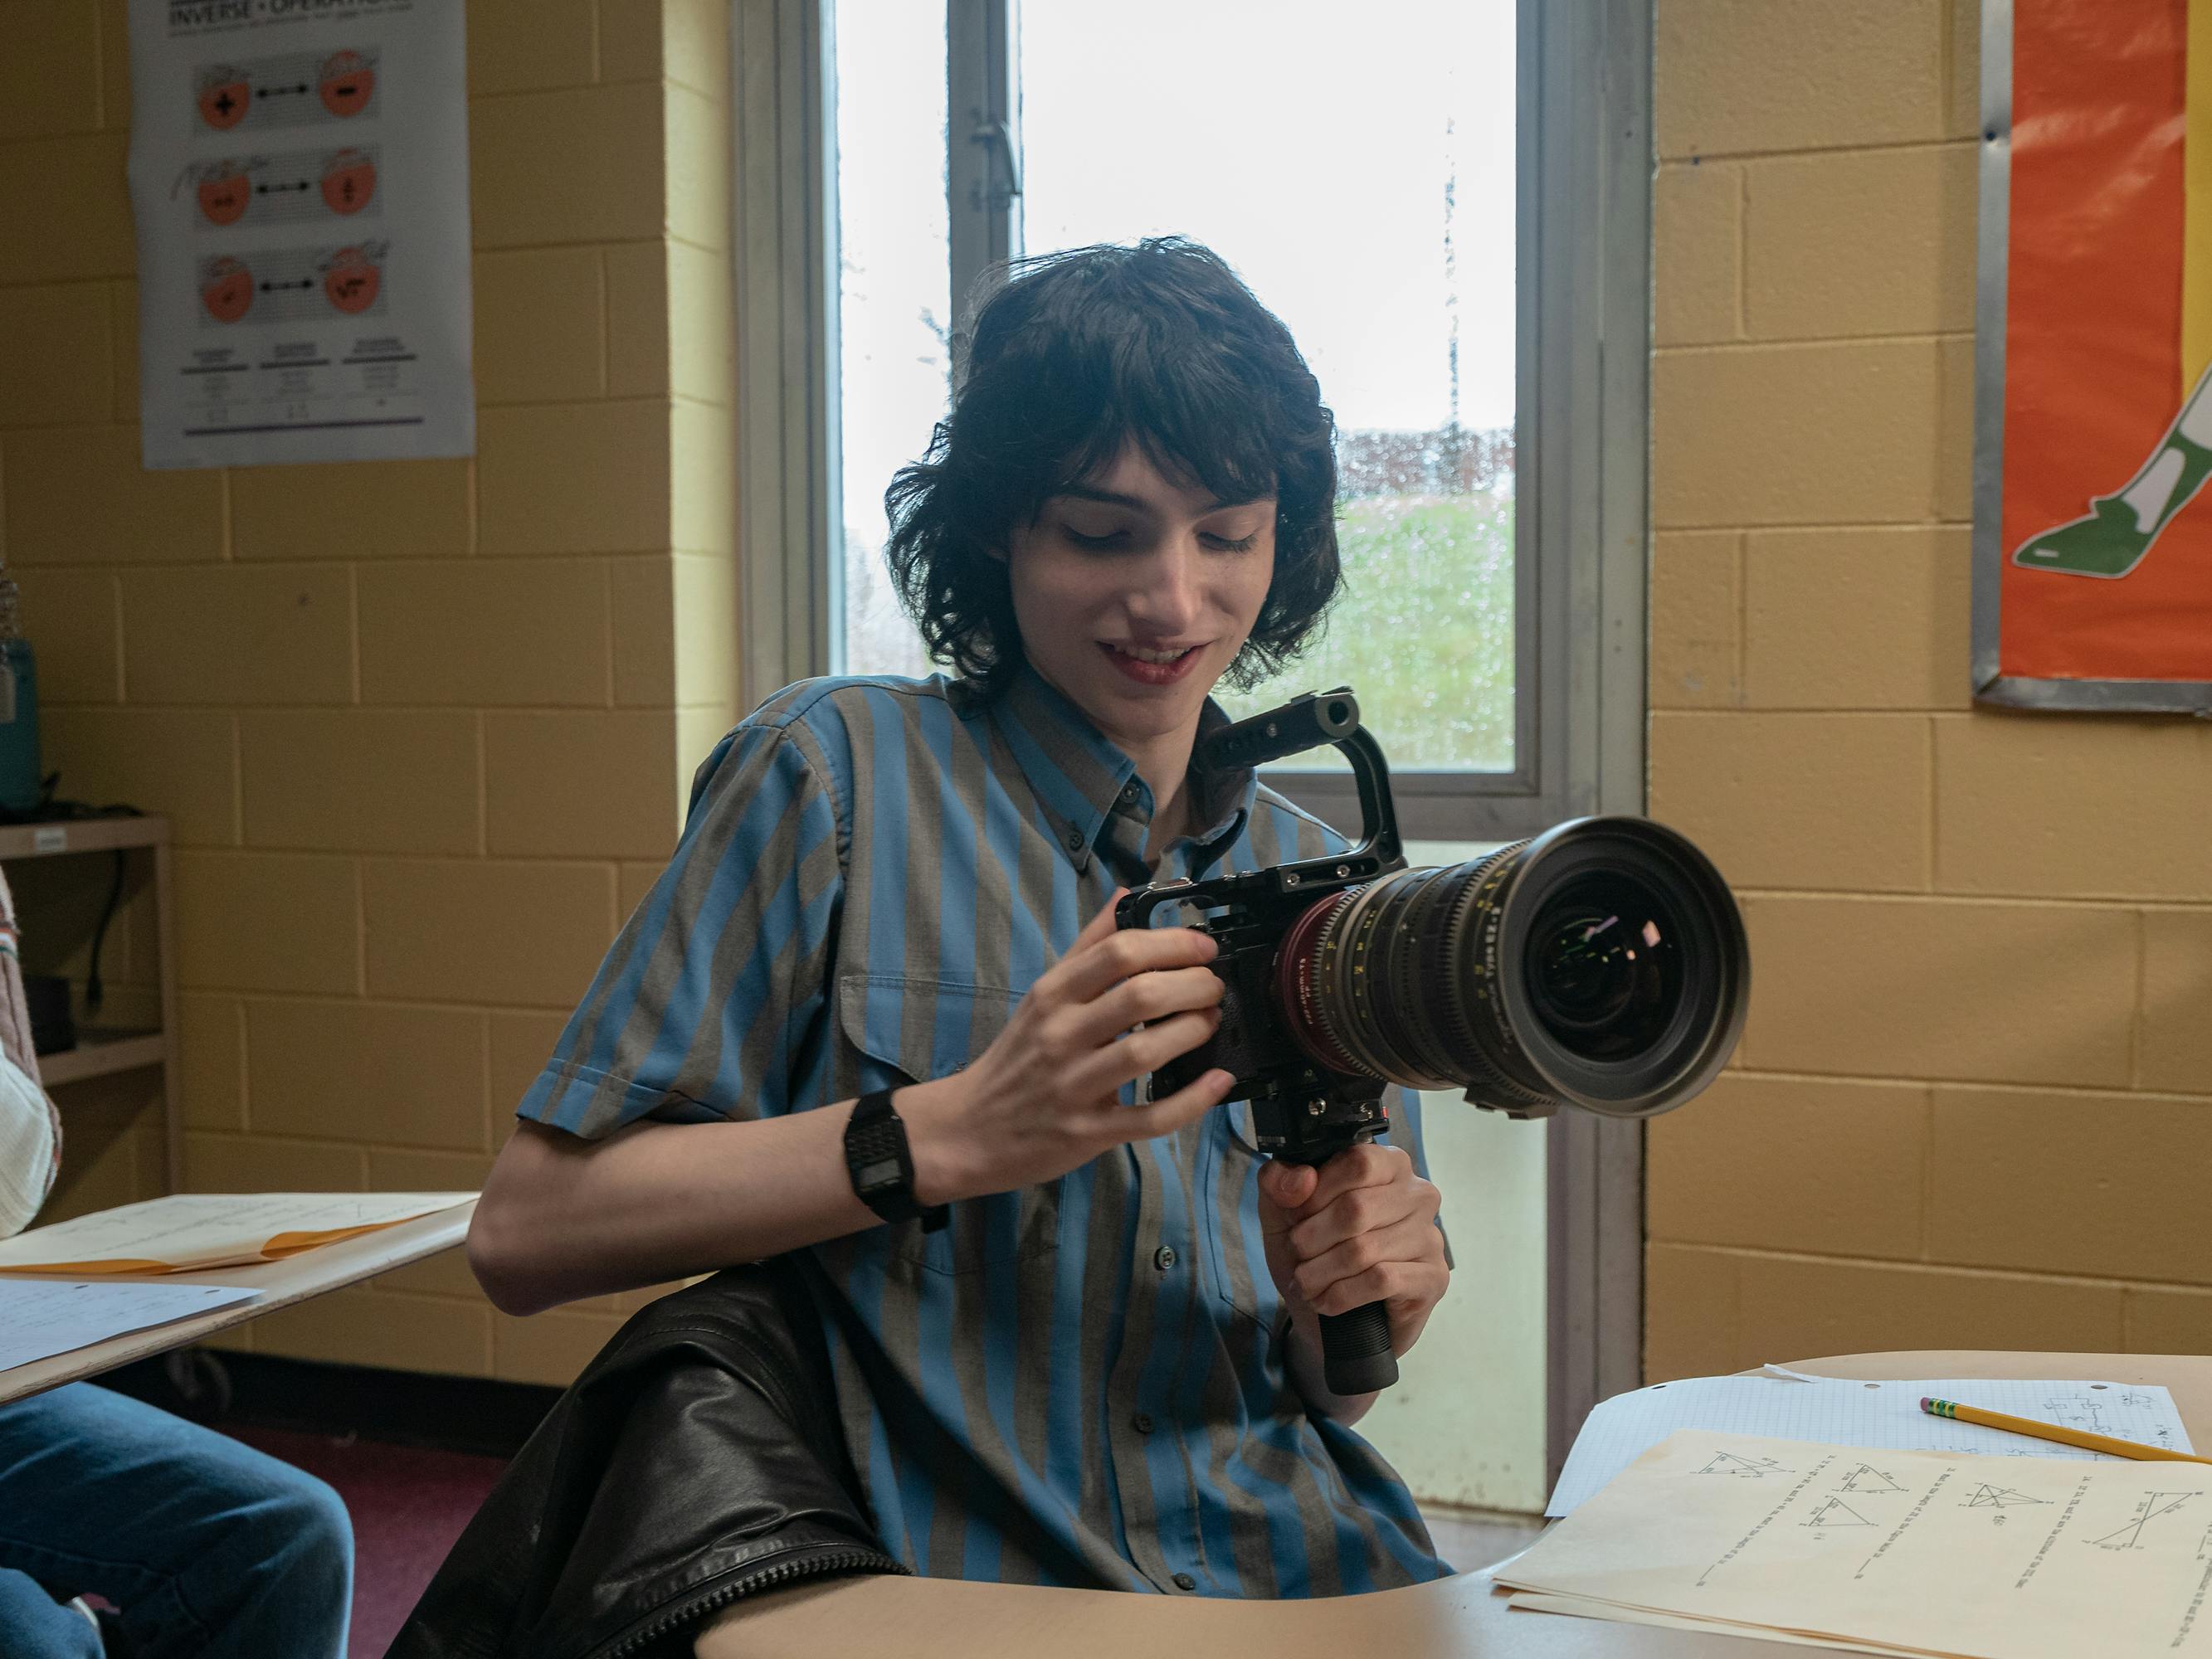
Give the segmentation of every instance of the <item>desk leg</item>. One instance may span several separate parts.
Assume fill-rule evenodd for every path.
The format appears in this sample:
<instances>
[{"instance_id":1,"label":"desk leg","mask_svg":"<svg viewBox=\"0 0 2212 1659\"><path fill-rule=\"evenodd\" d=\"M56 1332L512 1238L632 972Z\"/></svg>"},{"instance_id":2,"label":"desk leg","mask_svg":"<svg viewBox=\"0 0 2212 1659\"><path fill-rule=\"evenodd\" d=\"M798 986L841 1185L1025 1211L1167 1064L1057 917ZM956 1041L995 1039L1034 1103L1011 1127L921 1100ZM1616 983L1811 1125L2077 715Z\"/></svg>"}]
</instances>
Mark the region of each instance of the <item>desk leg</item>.
<instances>
[{"instance_id":1,"label":"desk leg","mask_svg":"<svg viewBox=\"0 0 2212 1659\"><path fill-rule=\"evenodd\" d=\"M179 1017L176 965L177 950L171 848L166 837L154 847L161 1009L165 1042L162 1073L166 1188L171 1194L184 1191L184 1154L181 1100Z\"/></svg>"}]
</instances>

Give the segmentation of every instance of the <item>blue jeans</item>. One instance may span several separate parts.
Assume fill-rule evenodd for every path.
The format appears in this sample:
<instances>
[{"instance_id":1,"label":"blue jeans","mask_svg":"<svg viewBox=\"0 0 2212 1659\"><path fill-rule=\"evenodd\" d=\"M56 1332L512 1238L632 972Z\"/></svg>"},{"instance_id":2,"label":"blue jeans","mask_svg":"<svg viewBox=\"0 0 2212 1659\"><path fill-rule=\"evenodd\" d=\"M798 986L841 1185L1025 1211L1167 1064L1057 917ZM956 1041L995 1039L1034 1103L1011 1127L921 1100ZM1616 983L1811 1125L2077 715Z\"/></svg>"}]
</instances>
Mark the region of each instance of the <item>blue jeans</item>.
<instances>
[{"instance_id":1,"label":"blue jeans","mask_svg":"<svg viewBox=\"0 0 2212 1659\"><path fill-rule=\"evenodd\" d=\"M258 1659L343 1659L354 1571L350 1520L338 1495L322 1481L236 1441L111 1391L78 1382L0 1406L0 1638L8 1659L97 1659L103 1647L89 1622L56 1599L95 1593L114 1605L145 1659L217 1654Z\"/></svg>"}]
</instances>

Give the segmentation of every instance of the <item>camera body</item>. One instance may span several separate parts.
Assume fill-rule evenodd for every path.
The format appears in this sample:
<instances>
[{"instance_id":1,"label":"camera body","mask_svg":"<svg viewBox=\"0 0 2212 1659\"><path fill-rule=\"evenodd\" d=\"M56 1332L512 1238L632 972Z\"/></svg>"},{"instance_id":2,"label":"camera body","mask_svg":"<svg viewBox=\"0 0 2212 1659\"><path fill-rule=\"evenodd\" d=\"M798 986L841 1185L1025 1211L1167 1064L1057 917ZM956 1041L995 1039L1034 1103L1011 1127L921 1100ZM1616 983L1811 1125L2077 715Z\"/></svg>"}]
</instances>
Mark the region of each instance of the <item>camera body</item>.
<instances>
[{"instance_id":1,"label":"camera body","mask_svg":"<svg viewBox=\"0 0 2212 1659\"><path fill-rule=\"evenodd\" d=\"M1163 904L1208 913L1187 925L1215 939L1220 950L1208 967L1224 984L1221 1026L1212 1038L1153 1073L1152 1093L1164 1097L1217 1066L1235 1075L1223 1101L1251 1100L1258 1147L1288 1162L1315 1164L1387 1129L1389 1117L1382 1096L1393 1085L1378 1078L1332 1070L1300 1051L1281 1012L1275 969L1287 933L1322 899L1405 867L1382 751L1359 723L1357 700L1348 688L1304 695L1282 708L1221 729L1206 740L1206 765L1254 767L1328 742L1340 747L1353 766L1362 809L1363 840L1348 852L1199 881L1182 878L1133 890L1116 906L1120 927L1146 927Z\"/></svg>"},{"instance_id":2,"label":"camera body","mask_svg":"<svg viewBox=\"0 0 2212 1659\"><path fill-rule=\"evenodd\" d=\"M1388 1128L1387 1087L1461 1088L1470 1103L1523 1118L1549 1115L1563 1104L1631 1121L1674 1108L1707 1085L1731 1054L1747 1015L1750 960L1741 915L1719 872L1686 838L1648 820L1622 817L1577 818L1462 865L1409 870L1402 854L1384 759L1346 687L1219 729L1205 740L1202 765L1253 766L1330 742L1352 763L1362 810L1363 839L1349 851L1213 878L1152 883L1124 896L1115 912L1121 927L1148 927L1163 905L1188 912L1220 947L1209 968L1224 984L1221 1024L1212 1037L1153 1074L1153 1094L1170 1093L1218 1066L1234 1077L1224 1099L1251 1101L1259 1149L1285 1161L1316 1165ZM1386 1387L1396 1376L1388 1310L1379 1302L1320 1320L1328 1387L1340 1395Z\"/></svg>"}]
</instances>

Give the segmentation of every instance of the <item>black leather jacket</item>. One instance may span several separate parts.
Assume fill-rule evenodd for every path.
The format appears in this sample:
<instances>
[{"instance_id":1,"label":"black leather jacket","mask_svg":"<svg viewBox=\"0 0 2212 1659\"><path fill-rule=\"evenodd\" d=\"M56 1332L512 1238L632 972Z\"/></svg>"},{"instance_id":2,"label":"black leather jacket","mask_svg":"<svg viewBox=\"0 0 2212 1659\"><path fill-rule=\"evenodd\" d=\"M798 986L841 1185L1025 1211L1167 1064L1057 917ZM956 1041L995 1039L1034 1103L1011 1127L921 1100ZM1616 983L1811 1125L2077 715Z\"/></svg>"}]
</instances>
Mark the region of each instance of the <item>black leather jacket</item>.
<instances>
[{"instance_id":1,"label":"black leather jacket","mask_svg":"<svg viewBox=\"0 0 2212 1659\"><path fill-rule=\"evenodd\" d=\"M524 1447L450 1553L386 1656L388 1659L628 1659L690 1655L697 1632L715 1612L740 1597L832 1574L905 1571L878 1544L836 1415L827 1355L797 1269L781 1261L731 1270L659 1299L630 1320L570 1387Z\"/></svg>"}]
</instances>

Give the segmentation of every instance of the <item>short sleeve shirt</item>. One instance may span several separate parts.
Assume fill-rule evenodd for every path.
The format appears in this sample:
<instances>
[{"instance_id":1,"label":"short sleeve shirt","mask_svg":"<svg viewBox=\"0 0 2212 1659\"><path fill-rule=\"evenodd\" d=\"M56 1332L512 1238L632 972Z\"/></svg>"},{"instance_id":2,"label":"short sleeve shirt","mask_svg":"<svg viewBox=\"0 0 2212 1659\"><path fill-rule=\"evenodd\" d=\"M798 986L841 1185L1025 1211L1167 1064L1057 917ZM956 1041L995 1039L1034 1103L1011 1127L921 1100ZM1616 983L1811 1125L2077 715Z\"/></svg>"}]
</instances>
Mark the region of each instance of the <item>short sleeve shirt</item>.
<instances>
[{"instance_id":1,"label":"short sleeve shirt","mask_svg":"<svg viewBox=\"0 0 2212 1659\"><path fill-rule=\"evenodd\" d=\"M887 1549L919 1573L997 1581L1265 1598L1358 1593L1446 1576L1406 1486L1352 1430L1310 1413L1285 1371L1288 1317L1264 1262L1249 1109L1237 1104L1173 1135L1117 1147L1052 1182L955 1203L945 1230L884 1224L799 1253L825 1327L844 1431ZM1153 799L1132 763L1062 696L1028 670L997 697L945 678L814 679L781 692L726 736L697 770L686 828L672 862L621 932L519 1115L593 1139L638 1119L718 1123L802 1111L957 1071L981 1052L1116 884L1255 868L1344 848L1345 839L1240 773L1194 778L1197 833L1144 860ZM1418 1106L1401 1094L1390 1133L1421 1164Z\"/></svg>"}]
</instances>

